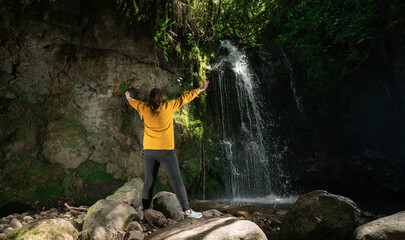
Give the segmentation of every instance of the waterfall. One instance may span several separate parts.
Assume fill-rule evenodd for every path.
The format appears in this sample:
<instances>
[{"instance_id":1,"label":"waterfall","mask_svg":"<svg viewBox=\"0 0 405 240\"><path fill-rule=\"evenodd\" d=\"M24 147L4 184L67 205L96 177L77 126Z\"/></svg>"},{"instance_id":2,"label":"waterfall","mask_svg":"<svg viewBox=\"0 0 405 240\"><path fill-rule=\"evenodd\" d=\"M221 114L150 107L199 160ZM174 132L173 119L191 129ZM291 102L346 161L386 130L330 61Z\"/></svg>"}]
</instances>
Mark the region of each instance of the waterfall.
<instances>
[{"instance_id":1,"label":"waterfall","mask_svg":"<svg viewBox=\"0 0 405 240\"><path fill-rule=\"evenodd\" d=\"M233 45L228 42L223 42L220 47L226 49L229 54L221 58L215 67L218 73L218 85L220 98L219 102L220 104L222 131L222 141L225 154L227 170L229 177L227 181L229 187L229 191L233 198L259 197L273 194L275 189L280 189L280 186L285 184L280 182L280 176L283 175L278 164L277 157L269 156L268 150L263 136L264 132L264 126L272 126L271 115L264 116L261 112L261 97L258 90L259 86L258 84L259 80L250 69L247 57ZM232 73L227 75L226 69L230 69Z\"/></svg>"},{"instance_id":2,"label":"waterfall","mask_svg":"<svg viewBox=\"0 0 405 240\"><path fill-rule=\"evenodd\" d=\"M282 58L284 63L287 67L289 73L290 81L290 87L293 93L294 98L296 103L297 108L302 114L303 110L303 106L300 99L302 98L300 96L299 98L296 92L293 70L292 66L289 61L283 49L282 48L278 48L280 49Z\"/></svg>"}]
</instances>

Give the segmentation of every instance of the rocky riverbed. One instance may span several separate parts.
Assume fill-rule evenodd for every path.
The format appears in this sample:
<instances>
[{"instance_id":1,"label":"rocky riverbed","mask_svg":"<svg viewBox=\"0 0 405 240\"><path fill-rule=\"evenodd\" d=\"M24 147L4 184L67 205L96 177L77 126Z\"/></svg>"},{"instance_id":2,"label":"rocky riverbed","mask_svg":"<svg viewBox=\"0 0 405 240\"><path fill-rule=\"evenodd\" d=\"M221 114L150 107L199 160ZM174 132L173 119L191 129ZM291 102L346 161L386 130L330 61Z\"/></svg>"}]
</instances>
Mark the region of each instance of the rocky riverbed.
<instances>
[{"instance_id":1,"label":"rocky riverbed","mask_svg":"<svg viewBox=\"0 0 405 240\"><path fill-rule=\"evenodd\" d=\"M184 219L181 208L173 193L167 192L160 192L155 195L152 202L153 208L143 211L140 201L140 193L139 188L143 183L138 177L128 182L114 193L105 199L101 199L91 206L70 206L66 204L61 207L38 211L28 211L21 213L15 213L2 217L0 221L0 240L58 239L77 239L84 240L111 239L120 240L177 239L273 239L277 240L294 239L315 239L341 240L353 239L357 240L374 239L405 239L405 211L388 216L360 210L351 199L319 190L300 196L294 204L252 204L217 201L190 201L190 208L203 213L203 219Z\"/></svg>"},{"instance_id":2,"label":"rocky riverbed","mask_svg":"<svg viewBox=\"0 0 405 240\"><path fill-rule=\"evenodd\" d=\"M236 205L220 203L213 201L194 201L189 204L194 210L203 212L212 209L216 209L225 214L229 214L240 219L247 219L257 224L263 231L266 235L268 239L278 239L279 237L280 226L283 218L288 210L291 206L286 204L280 205L268 205L264 204L256 205L246 205L240 204ZM87 213L89 206L78 206L74 207L71 206L67 207L53 208L41 211L29 211L21 213L15 213L2 217L0 223L0 240L4 239L6 234L28 223L38 220L63 219L71 223L79 229L83 228L83 223ZM151 233L160 229L160 228L152 226L146 221L140 221L140 225L142 228L142 233L145 237ZM167 226L174 223L174 221L170 221L165 225Z\"/></svg>"}]
</instances>

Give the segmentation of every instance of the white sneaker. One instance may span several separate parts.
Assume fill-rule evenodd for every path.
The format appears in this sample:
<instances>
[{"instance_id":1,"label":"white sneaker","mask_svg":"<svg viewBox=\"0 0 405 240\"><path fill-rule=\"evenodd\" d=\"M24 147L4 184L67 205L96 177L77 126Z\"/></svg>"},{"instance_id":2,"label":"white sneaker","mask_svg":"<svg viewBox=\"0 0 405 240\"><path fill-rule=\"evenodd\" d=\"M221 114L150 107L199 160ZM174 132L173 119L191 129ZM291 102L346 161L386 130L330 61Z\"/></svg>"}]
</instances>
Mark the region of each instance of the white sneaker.
<instances>
[{"instance_id":1,"label":"white sneaker","mask_svg":"<svg viewBox=\"0 0 405 240\"><path fill-rule=\"evenodd\" d=\"M191 212L191 214L184 214L185 216L185 218L200 218L202 217L202 213L193 211L191 208L189 209Z\"/></svg>"}]
</instances>

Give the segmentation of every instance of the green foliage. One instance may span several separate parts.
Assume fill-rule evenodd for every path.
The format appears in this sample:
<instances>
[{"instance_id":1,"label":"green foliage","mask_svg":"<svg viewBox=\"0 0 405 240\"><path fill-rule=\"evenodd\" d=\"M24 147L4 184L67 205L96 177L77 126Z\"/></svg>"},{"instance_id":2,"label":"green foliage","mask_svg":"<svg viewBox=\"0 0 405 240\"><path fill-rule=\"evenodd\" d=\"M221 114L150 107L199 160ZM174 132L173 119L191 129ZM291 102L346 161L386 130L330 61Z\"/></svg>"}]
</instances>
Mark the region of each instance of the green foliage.
<instances>
[{"instance_id":1,"label":"green foliage","mask_svg":"<svg viewBox=\"0 0 405 240\"><path fill-rule=\"evenodd\" d=\"M121 95L125 95L125 91L126 91L124 86L120 85L122 86L119 86L121 93Z\"/></svg>"},{"instance_id":2,"label":"green foliage","mask_svg":"<svg viewBox=\"0 0 405 240\"><path fill-rule=\"evenodd\" d=\"M404 4L397 0L384 1L372 0L364 0L352 1L348 0L334 1L311 0L294 2L286 1L274 1L270 16L267 32L272 33L262 37L262 41L272 41L285 47L288 51L306 72L304 76L306 85L319 94L328 90L333 83L336 91L339 87L340 82L336 80L343 78L346 75L355 71L367 60L379 40L387 33L389 24L397 24L402 18L400 11L404 9Z\"/></svg>"},{"instance_id":3,"label":"green foliage","mask_svg":"<svg viewBox=\"0 0 405 240\"><path fill-rule=\"evenodd\" d=\"M117 6L117 8L120 12L128 21L131 25L135 24L138 20L136 17L139 11L138 5L137 5L135 0L116 0Z\"/></svg>"}]
</instances>

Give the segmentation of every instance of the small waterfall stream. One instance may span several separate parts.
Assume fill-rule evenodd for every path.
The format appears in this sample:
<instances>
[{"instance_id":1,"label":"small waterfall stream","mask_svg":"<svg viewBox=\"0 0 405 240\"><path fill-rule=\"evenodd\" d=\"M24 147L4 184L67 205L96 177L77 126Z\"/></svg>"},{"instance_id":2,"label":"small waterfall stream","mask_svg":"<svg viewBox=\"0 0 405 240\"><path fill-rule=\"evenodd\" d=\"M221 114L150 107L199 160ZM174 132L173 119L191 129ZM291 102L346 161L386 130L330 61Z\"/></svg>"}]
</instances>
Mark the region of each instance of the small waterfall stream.
<instances>
[{"instance_id":1,"label":"small waterfall stream","mask_svg":"<svg viewBox=\"0 0 405 240\"><path fill-rule=\"evenodd\" d=\"M262 98L259 93L259 80L251 70L246 55L239 51L237 47L228 42L223 42L220 47L225 49L229 54L221 58L215 67L218 74L218 84L220 96L220 102L222 137L222 142L228 169L227 169L229 177L227 180L228 190L233 199L261 198L272 195L273 200L275 191L284 188L286 183L281 181L283 174L280 169L277 157L272 156L264 137L264 126L268 127L273 125L270 115L261 112Z\"/></svg>"}]
</instances>

